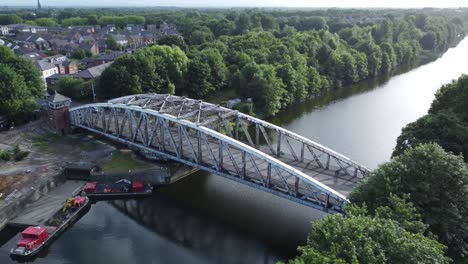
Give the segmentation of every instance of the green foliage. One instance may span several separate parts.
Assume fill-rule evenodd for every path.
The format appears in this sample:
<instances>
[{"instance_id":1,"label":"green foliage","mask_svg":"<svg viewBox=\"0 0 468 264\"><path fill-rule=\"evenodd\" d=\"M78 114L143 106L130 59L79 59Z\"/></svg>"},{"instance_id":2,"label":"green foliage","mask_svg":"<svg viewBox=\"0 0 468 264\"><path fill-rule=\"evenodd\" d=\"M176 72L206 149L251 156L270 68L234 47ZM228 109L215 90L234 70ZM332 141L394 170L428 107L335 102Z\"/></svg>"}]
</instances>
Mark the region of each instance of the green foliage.
<instances>
[{"instance_id":1,"label":"green foliage","mask_svg":"<svg viewBox=\"0 0 468 264\"><path fill-rule=\"evenodd\" d=\"M38 134L40 135L34 134L35 135L30 135L31 140L32 138L33 145L38 146L47 146L52 144L59 143L62 138L58 135L54 133L46 133L42 134Z\"/></svg>"},{"instance_id":2,"label":"green foliage","mask_svg":"<svg viewBox=\"0 0 468 264\"><path fill-rule=\"evenodd\" d=\"M70 76L66 76L59 80L55 87L55 88L59 93L77 100L90 99L92 98L92 83L86 82L81 79L75 79Z\"/></svg>"},{"instance_id":3,"label":"green foliage","mask_svg":"<svg viewBox=\"0 0 468 264\"><path fill-rule=\"evenodd\" d=\"M14 70L16 74L22 76L27 88L31 95L36 97L40 97L44 96L45 90L44 83L41 78L39 72L30 61L23 58L15 55L11 50L4 46L0 46L0 64L7 66Z\"/></svg>"},{"instance_id":4,"label":"green foliage","mask_svg":"<svg viewBox=\"0 0 468 264\"><path fill-rule=\"evenodd\" d=\"M457 115L461 119L465 125L468 125L468 109L467 105L468 99L468 75L462 75L459 79L449 84L442 86L437 93L429 111L430 114L435 113L442 111L450 111Z\"/></svg>"},{"instance_id":5,"label":"green foliage","mask_svg":"<svg viewBox=\"0 0 468 264\"><path fill-rule=\"evenodd\" d=\"M282 107L282 101L287 91L284 88L283 82L276 76L276 72L274 67L270 65L257 65L252 63L245 66L242 70L239 87L243 87L243 97L251 97L256 104L260 112L268 116L276 114Z\"/></svg>"},{"instance_id":6,"label":"green foliage","mask_svg":"<svg viewBox=\"0 0 468 264\"><path fill-rule=\"evenodd\" d=\"M254 113L253 103L251 102L241 102L233 107L234 110L237 110L241 112L246 114L251 115Z\"/></svg>"},{"instance_id":7,"label":"green foliage","mask_svg":"<svg viewBox=\"0 0 468 264\"><path fill-rule=\"evenodd\" d=\"M313 223L306 246L300 248L301 255L289 262L290 264L301 263L425 263L449 263L449 259L444 256L445 247L436 241L424 236L425 226L412 213L414 209L411 204L407 203L400 199L393 199L394 204L399 210L398 221L388 217L396 216L383 213L389 211L394 212L385 208L377 208L379 213L373 216L368 214L365 207L348 207L346 211L347 216L337 215L328 215L321 220ZM409 223L419 226L410 230L405 229L405 225L400 224L401 218L409 217Z\"/></svg>"},{"instance_id":8,"label":"green foliage","mask_svg":"<svg viewBox=\"0 0 468 264\"><path fill-rule=\"evenodd\" d=\"M77 26L84 25L88 24L88 20L87 18L75 17L70 17L72 18L67 18L62 20L61 25L62 27Z\"/></svg>"},{"instance_id":9,"label":"green foliage","mask_svg":"<svg viewBox=\"0 0 468 264\"><path fill-rule=\"evenodd\" d=\"M165 35L158 39L158 45L163 45L172 46L174 45L179 47L182 51L187 52L189 48L188 49L188 45L185 43L184 39L179 36L175 35Z\"/></svg>"},{"instance_id":10,"label":"green foliage","mask_svg":"<svg viewBox=\"0 0 468 264\"><path fill-rule=\"evenodd\" d=\"M0 114L4 115L17 123L21 123L28 120L32 112L37 106L37 105L31 90L27 85L23 76L18 73L11 67L5 64L0 64L0 98L2 98L0 102Z\"/></svg>"},{"instance_id":11,"label":"green foliage","mask_svg":"<svg viewBox=\"0 0 468 264\"><path fill-rule=\"evenodd\" d=\"M40 26L49 27L56 27L57 25L57 21L53 18L47 18L43 17L45 18L39 18L34 21L36 25Z\"/></svg>"},{"instance_id":12,"label":"green foliage","mask_svg":"<svg viewBox=\"0 0 468 264\"><path fill-rule=\"evenodd\" d=\"M448 247L448 255L455 259L462 258L467 251L468 247L466 236L468 232L468 192L466 187L468 183L468 167L463 161L462 157L447 153L439 146L435 144L417 146L404 152L399 156L395 157L392 161L379 167L371 176L351 193L351 200L356 203L361 204L365 203L373 213L378 207L388 205L391 194L401 197L408 197L422 217L423 222L429 226L429 230L437 236L439 241Z\"/></svg>"},{"instance_id":13,"label":"green foliage","mask_svg":"<svg viewBox=\"0 0 468 264\"><path fill-rule=\"evenodd\" d=\"M145 22L145 17L136 15L126 15L124 16L101 16L98 20L99 25L104 26L112 24L119 28L123 28L128 24L144 24Z\"/></svg>"},{"instance_id":14,"label":"green foliage","mask_svg":"<svg viewBox=\"0 0 468 264\"><path fill-rule=\"evenodd\" d=\"M102 166L103 171L108 172L127 172L130 170L134 170L145 169L149 167L149 165L138 160L134 159L134 158L131 153L126 152L114 151L110 160L104 163Z\"/></svg>"},{"instance_id":15,"label":"green foliage","mask_svg":"<svg viewBox=\"0 0 468 264\"><path fill-rule=\"evenodd\" d=\"M71 58L79 60L89 57L92 57L92 55L91 51L79 48L77 49L75 49L71 55Z\"/></svg>"},{"instance_id":16,"label":"green foliage","mask_svg":"<svg viewBox=\"0 0 468 264\"><path fill-rule=\"evenodd\" d=\"M12 159L14 159L14 161L20 161L27 157L29 154L29 152L28 151L24 151L20 149L19 145L15 145L15 147L11 150L0 150L0 160L5 161L9 161Z\"/></svg>"},{"instance_id":17,"label":"green foliage","mask_svg":"<svg viewBox=\"0 0 468 264\"><path fill-rule=\"evenodd\" d=\"M118 59L108 68L103 73L99 80L97 93L100 98L107 99L132 94L153 92L156 93L168 93L173 94L177 88L183 90L184 78L186 73L189 60L183 51L178 46L163 46L156 45L140 49L134 54L124 56Z\"/></svg>"},{"instance_id":18,"label":"green foliage","mask_svg":"<svg viewBox=\"0 0 468 264\"><path fill-rule=\"evenodd\" d=\"M0 25L17 24L21 23L23 22L22 18L17 15L13 14L0 14Z\"/></svg>"},{"instance_id":19,"label":"green foliage","mask_svg":"<svg viewBox=\"0 0 468 264\"><path fill-rule=\"evenodd\" d=\"M121 44L120 46L112 37L108 37L106 40L106 48L113 51L117 51L122 50Z\"/></svg>"},{"instance_id":20,"label":"green foliage","mask_svg":"<svg viewBox=\"0 0 468 264\"><path fill-rule=\"evenodd\" d=\"M0 160L5 161L10 161L11 159L11 153L9 151L1 150L0 151Z\"/></svg>"},{"instance_id":21,"label":"green foliage","mask_svg":"<svg viewBox=\"0 0 468 264\"><path fill-rule=\"evenodd\" d=\"M461 119L460 119L452 112L442 111L434 114L426 115L422 117L415 122L409 124L403 128L400 136L398 137L396 146L392 156L396 156L411 148L421 144L434 142L440 145L446 150L456 154L463 154L465 161L468 161L468 126L464 125Z\"/></svg>"},{"instance_id":22,"label":"green foliage","mask_svg":"<svg viewBox=\"0 0 468 264\"><path fill-rule=\"evenodd\" d=\"M12 156L15 161L20 161L24 159L24 158L28 156L29 152L27 151L22 151L19 146L20 145L15 145L15 146L12 151Z\"/></svg>"},{"instance_id":23,"label":"green foliage","mask_svg":"<svg viewBox=\"0 0 468 264\"><path fill-rule=\"evenodd\" d=\"M96 150L98 146L96 142L86 142L79 145L80 150L88 152L94 151Z\"/></svg>"},{"instance_id":24,"label":"green foliage","mask_svg":"<svg viewBox=\"0 0 468 264\"><path fill-rule=\"evenodd\" d=\"M191 97L196 98L203 98L207 96L211 93L220 90L224 85L226 81L227 71L224 60L222 56L217 49L212 48L208 48L198 52L194 53L188 66L186 81L182 93L185 93Z\"/></svg>"},{"instance_id":25,"label":"green foliage","mask_svg":"<svg viewBox=\"0 0 468 264\"><path fill-rule=\"evenodd\" d=\"M98 24L102 26L113 24L122 29L128 24L149 24L174 23L183 36L172 35L156 37L160 46L176 46L189 56L188 60L180 56L182 69L168 70L169 62L160 55L174 53L169 51L160 51L157 57L148 50L140 51L147 59L126 60L134 65L159 65L146 70L142 68L133 69L121 63L131 74L140 78L142 92L168 92L202 98L214 92L235 88L238 94L234 96L244 99L251 97L246 89L242 69L249 63L272 66L275 70L273 79L281 81L273 84L280 90L271 89L277 95L269 96L259 96L253 103L256 109L267 115L276 112L278 108L285 107L325 93L333 89L350 85L369 78L393 73L399 66L415 63L422 50L443 51L459 36L465 34L466 29L464 21L465 11L441 10L421 10L416 14L411 11L391 10L375 10L371 13L364 10L323 10L282 11L254 10L188 10L173 12L147 10L143 11L119 12L112 10L63 10L57 15L64 25ZM207 49L216 50L222 58L218 71L213 71L213 67L200 53ZM116 50L120 48L109 40L107 44L109 49ZM223 77L210 78L210 74L219 72ZM279 93L283 96L280 102L276 101ZM272 105L269 111L265 111L265 105Z\"/></svg>"},{"instance_id":26,"label":"green foliage","mask_svg":"<svg viewBox=\"0 0 468 264\"><path fill-rule=\"evenodd\" d=\"M127 71L125 67L121 66L113 66L106 69L103 73L99 79L99 83L97 87L97 94L99 98L106 99L110 99L126 95L137 94L142 93L140 78L136 75L132 75Z\"/></svg>"}]
</instances>

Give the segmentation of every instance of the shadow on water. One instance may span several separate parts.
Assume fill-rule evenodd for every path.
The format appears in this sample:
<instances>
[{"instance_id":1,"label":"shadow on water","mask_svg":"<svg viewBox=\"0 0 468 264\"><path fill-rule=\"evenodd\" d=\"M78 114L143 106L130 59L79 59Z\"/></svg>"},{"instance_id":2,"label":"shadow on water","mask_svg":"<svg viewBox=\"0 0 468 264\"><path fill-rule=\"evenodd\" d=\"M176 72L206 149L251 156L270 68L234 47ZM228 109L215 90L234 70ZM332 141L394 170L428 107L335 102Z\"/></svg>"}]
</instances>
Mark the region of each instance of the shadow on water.
<instances>
[{"instance_id":1,"label":"shadow on water","mask_svg":"<svg viewBox=\"0 0 468 264\"><path fill-rule=\"evenodd\" d=\"M154 232L182 246L196 250L213 260L217 260L218 254L231 257L234 263L273 263L277 260L291 258L297 254L297 246L304 243L312 220L317 219L323 216L322 212L297 204L258 190L254 190L241 184L213 175L202 172L197 172L189 177L170 186L159 188L153 198L137 201L115 201L111 203L123 213Z\"/></svg>"}]
</instances>

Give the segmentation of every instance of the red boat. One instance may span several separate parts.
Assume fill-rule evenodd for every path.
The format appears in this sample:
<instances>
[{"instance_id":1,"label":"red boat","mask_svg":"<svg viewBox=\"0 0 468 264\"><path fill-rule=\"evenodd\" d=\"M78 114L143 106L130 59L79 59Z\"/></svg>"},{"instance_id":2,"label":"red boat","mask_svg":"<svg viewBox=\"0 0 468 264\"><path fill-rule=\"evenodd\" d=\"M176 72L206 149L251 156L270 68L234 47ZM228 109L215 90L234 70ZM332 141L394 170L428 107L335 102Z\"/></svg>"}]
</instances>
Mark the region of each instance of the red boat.
<instances>
[{"instance_id":1,"label":"red boat","mask_svg":"<svg viewBox=\"0 0 468 264\"><path fill-rule=\"evenodd\" d=\"M22 238L17 243L15 248L11 249L10 255L14 258L24 258L31 257L38 253L42 248L47 246L69 226L76 221L81 214L87 209L89 208L89 198L85 197L77 196L67 200L63 208L56 212L52 218L48 220L46 224L57 224L57 226L28 226L21 234Z\"/></svg>"},{"instance_id":2,"label":"red boat","mask_svg":"<svg viewBox=\"0 0 468 264\"><path fill-rule=\"evenodd\" d=\"M98 199L116 199L133 198L150 196L152 195L153 187L151 184L140 181L133 181L122 179L114 183L99 183L95 181L87 183L83 188L83 194L91 198Z\"/></svg>"}]
</instances>

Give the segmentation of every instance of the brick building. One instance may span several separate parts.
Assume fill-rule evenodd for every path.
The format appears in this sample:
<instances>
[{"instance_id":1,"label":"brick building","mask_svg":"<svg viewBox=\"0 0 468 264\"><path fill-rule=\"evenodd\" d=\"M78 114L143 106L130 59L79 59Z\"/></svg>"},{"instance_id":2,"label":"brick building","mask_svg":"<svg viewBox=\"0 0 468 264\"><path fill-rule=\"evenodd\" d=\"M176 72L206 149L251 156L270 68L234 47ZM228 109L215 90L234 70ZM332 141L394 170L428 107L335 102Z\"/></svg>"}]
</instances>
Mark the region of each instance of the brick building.
<instances>
[{"instance_id":1,"label":"brick building","mask_svg":"<svg viewBox=\"0 0 468 264\"><path fill-rule=\"evenodd\" d=\"M69 132L70 128L69 107L71 103L71 99L56 92L51 96L47 100L47 107L48 119L50 123L57 131L63 135L68 132Z\"/></svg>"}]
</instances>

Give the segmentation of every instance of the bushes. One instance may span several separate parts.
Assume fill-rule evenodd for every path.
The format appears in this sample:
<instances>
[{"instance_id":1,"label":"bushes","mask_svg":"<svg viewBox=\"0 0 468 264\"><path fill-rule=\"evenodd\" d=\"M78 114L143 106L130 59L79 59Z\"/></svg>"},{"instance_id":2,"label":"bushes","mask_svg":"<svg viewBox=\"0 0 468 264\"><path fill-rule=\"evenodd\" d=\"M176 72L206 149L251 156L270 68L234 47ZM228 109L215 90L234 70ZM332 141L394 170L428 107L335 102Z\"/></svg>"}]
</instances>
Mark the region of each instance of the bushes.
<instances>
[{"instance_id":1,"label":"bushes","mask_svg":"<svg viewBox=\"0 0 468 264\"><path fill-rule=\"evenodd\" d=\"M16 161L20 161L27 157L29 153L28 151L24 151L20 149L19 145L17 145L11 150L7 150L1 151L0 149L0 160L5 161L9 161L12 159Z\"/></svg>"}]
</instances>

